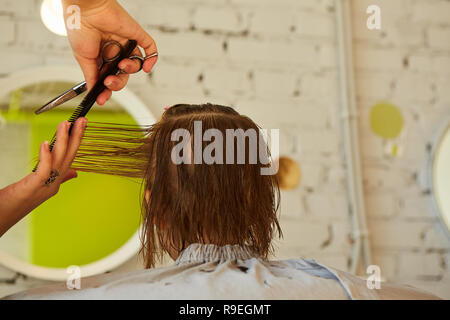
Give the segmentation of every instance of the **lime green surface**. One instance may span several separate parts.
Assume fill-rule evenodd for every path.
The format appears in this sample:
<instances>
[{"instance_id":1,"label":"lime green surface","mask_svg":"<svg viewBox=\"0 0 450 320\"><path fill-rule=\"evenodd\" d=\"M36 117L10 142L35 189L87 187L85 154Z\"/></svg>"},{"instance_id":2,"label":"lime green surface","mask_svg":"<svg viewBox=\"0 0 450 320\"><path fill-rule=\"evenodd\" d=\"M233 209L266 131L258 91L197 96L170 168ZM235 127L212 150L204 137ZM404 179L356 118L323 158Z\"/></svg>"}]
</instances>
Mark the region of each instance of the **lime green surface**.
<instances>
[{"instance_id":1,"label":"lime green surface","mask_svg":"<svg viewBox=\"0 0 450 320\"><path fill-rule=\"evenodd\" d=\"M404 125L403 117L400 110L395 106L389 103L385 102L381 102L373 106L371 110L370 117L370 124L372 129L374 133L384 138L388 139L392 139L397 137L400 133Z\"/></svg>"},{"instance_id":2,"label":"lime green surface","mask_svg":"<svg viewBox=\"0 0 450 320\"><path fill-rule=\"evenodd\" d=\"M78 177L62 185L58 194L33 211L29 219L30 245L30 262L40 266L65 268L70 265L84 265L100 259L112 253L124 244L137 231L140 221L140 180L130 179L105 175L79 172ZM37 116L21 113L10 113L6 120L19 122L30 121L32 126L31 148L33 157L37 157L39 153L39 146L43 141L51 139L57 127L58 123L69 118L70 112L54 110L45 114ZM92 110L88 116L89 121L95 121L121 123L134 123L133 119L125 113L102 112ZM30 160L30 172L36 162Z\"/></svg>"}]
</instances>

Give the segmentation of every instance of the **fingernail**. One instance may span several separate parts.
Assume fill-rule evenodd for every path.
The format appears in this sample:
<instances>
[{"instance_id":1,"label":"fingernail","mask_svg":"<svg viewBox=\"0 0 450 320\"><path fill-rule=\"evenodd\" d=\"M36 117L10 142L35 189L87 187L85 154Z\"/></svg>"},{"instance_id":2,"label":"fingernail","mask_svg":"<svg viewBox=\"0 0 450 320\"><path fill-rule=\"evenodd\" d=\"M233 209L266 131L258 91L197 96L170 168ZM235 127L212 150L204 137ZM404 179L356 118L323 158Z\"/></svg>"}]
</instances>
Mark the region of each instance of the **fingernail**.
<instances>
[{"instance_id":1,"label":"fingernail","mask_svg":"<svg viewBox=\"0 0 450 320\"><path fill-rule=\"evenodd\" d=\"M45 150L49 150L49 142L48 141L44 141L43 145L45 146L43 147L47 149Z\"/></svg>"},{"instance_id":2,"label":"fingernail","mask_svg":"<svg viewBox=\"0 0 450 320\"><path fill-rule=\"evenodd\" d=\"M108 86L112 84L112 80L110 79L109 79L105 81L105 85Z\"/></svg>"},{"instance_id":3,"label":"fingernail","mask_svg":"<svg viewBox=\"0 0 450 320\"><path fill-rule=\"evenodd\" d=\"M84 127L85 127L87 123L87 119L83 117L81 118L80 119L80 124Z\"/></svg>"}]
</instances>

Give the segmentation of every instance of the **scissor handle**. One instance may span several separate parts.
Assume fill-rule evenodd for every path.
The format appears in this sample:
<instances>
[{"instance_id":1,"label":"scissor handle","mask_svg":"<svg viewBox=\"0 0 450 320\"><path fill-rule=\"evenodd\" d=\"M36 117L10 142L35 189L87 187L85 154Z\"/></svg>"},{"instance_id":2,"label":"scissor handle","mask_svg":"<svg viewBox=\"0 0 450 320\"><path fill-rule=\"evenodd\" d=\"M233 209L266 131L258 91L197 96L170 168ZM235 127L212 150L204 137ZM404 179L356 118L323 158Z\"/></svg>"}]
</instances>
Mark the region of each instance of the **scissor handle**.
<instances>
[{"instance_id":1,"label":"scissor handle","mask_svg":"<svg viewBox=\"0 0 450 320\"><path fill-rule=\"evenodd\" d=\"M128 58L132 60L136 60L139 61L140 65L140 67L138 71L142 70L144 62L148 59L153 57L158 56L158 52L154 53L144 57L136 55L135 55L128 57ZM122 73L126 73L121 70L118 72Z\"/></svg>"},{"instance_id":2,"label":"scissor handle","mask_svg":"<svg viewBox=\"0 0 450 320\"><path fill-rule=\"evenodd\" d=\"M101 49L100 56L102 60L102 62L101 66L102 66L106 63L112 62L118 59L120 55L120 54L123 50L123 46L118 42L113 40L111 40L104 43ZM117 54L110 58L106 57L105 53L105 49L106 49L111 46L115 46L119 49L118 50Z\"/></svg>"},{"instance_id":3,"label":"scissor handle","mask_svg":"<svg viewBox=\"0 0 450 320\"><path fill-rule=\"evenodd\" d=\"M111 40L104 43L101 50L100 56L102 60L100 67L99 65L99 70L107 63L109 63L119 59L120 53L123 49L123 46L118 42L114 40ZM129 59L139 61L140 65L139 69L138 71L142 70L144 62L148 59L159 55L158 54L157 52L144 57L137 55L131 55L127 58ZM105 51L108 47L112 47L110 46L115 46L120 50L115 55L109 58L106 56ZM127 73L119 69L118 73Z\"/></svg>"},{"instance_id":4,"label":"scissor handle","mask_svg":"<svg viewBox=\"0 0 450 320\"><path fill-rule=\"evenodd\" d=\"M70 122L74 123L78 118L86 115L92 106L95 102L98 96L102 91L106 89L104 82L107 76L111 75L115 75L119 70L118 64L122 60L130 56L133 51L137 45L137 40L128 40L127 44L123 48L120 53L117 59L107 64L105 68L101 73L98 80L92 88L86 95L80 105L82 107L81 111L69 119Z\"/></svg>"}]
</instances>

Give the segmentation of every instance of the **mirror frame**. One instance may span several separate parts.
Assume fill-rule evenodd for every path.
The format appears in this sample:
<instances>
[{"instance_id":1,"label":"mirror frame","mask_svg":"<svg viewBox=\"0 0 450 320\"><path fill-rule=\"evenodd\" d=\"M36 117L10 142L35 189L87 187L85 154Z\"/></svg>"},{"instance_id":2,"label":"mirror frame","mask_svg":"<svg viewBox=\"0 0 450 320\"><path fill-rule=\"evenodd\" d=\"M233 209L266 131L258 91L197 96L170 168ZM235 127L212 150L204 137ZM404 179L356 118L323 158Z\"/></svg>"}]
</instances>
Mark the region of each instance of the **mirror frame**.
<instances>
[{"instance_id":1,"label":"mirror frame","mask_svg":"<svg viewBox=\"0 0 450 320\"><path fill-rule=\"evenodd\" d=\"M60 81L77 83L84 78L80 68L73 66L39 66L12 73L7 76L0 79L0 96L6 95L10 92L23 87L41 82ZM125 244L109 255L92 263L80 266L80 276L85 277L102 273L112 270L116 268L130 259L140 251L141 243L139 237L142 227L140 227L130 239ZM53 268L37 266L26 262L5 252L0 251L0 264L16 272L32 277L40 279L58 281L66 281L71 274L64 268ZM114 93L114 100L124 108L135 120L140 125L146 125L154 123L156 120L146 105L134 94L129 89L125 88L120 91Z\"/></svg>"},{"instance_id":2,"label":"mirror frame","mask_svg":"<svg viewBox=\"0 0 450 320\"><path fill-rule=\"evenodd\" d=\"M428 145L427 150L429 152L428 156L427 175L427 182L428 190L430 193L430 199L432 210L434 214L439 220L442 232L446 234L448 240L450 241L450 225L448 225L443 216L442 209L439 202L436 192L434 177L434 173L437 153L441 144L446 133L450 134L450 118L447 118L443 126L442 125L435 136Z\"/></svg>"}]
</instances>

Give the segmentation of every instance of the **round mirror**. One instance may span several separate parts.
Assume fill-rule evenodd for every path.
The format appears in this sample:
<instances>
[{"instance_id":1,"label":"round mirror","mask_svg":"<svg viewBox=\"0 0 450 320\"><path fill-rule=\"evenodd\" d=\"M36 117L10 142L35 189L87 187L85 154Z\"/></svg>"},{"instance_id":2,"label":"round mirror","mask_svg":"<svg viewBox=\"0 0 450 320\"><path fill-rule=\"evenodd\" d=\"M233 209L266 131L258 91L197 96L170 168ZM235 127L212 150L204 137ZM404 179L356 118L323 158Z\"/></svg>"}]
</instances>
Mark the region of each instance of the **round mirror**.
<instances>
[{"instance_id":1,"label":"round mirror","mask_svg":"<svg viewBox=\"0 0 450 320\"><path fill-rule=\"evenodd\" d=\"M442 131L433 149L433 153L431 165L431 183L432 191L435 207L449 237L450 237L450 121Z\"/></svg>"},{"instance_id":2,"label":"round mirror","mask_svg":"<svg viewBox=\"0 0 450 320\"><path fill-rule=\"evenodd\" d=\"M11 269L33 277L51 280L66 280L69 275L67 270L68 266L79 266L82 277L104 272L115 268L136 254L140 248L139 236L141 185L139 180L80 172L77 178L63 185L58 194L37 208L0 238L0 263ZM36 162L40 143L51 138L60 122L68 119L83 97L78 97L53 110L38 115L34 115L34 110L68 89L83 78L81 72L76 68L60 67L42 67L18 73L0 80L0 144L2 151L0 171L0 189L30 173ZM103 106L92 108L88 115L90 121L146 125L156 122L146 106L127 89L114 93L113 99Z\"/></svg>"}]
</instances>

